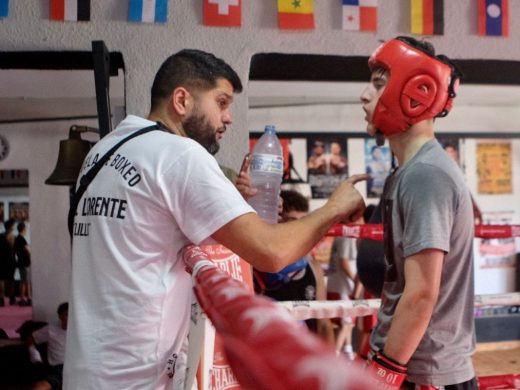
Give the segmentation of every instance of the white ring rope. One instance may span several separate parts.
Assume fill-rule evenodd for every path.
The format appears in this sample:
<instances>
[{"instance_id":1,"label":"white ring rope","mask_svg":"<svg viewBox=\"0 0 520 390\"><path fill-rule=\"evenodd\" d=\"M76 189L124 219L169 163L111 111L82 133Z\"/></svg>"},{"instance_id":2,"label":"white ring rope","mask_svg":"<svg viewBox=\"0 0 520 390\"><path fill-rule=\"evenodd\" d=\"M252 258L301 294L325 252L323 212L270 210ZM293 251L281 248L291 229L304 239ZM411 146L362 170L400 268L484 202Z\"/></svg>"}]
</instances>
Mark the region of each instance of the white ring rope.
<instances>
[{"instance_id":1,"label":"white ring rope","mask_svg":"<svg viewBox=\"0 0 520 390\"><path fill-rule=\"evenodd\" d=\"M304 320L314 318L358 317L372 315L378 311L380 304L380 299L369 299L367 300L355 300L345 301L347 300L319 301L282 301L277 303L287 309L293 316L296 320ZM520 305L520 293L508 293L502 294L475 295L475 308L493 306L513 306Z\"/></svg>"}]
</instances>

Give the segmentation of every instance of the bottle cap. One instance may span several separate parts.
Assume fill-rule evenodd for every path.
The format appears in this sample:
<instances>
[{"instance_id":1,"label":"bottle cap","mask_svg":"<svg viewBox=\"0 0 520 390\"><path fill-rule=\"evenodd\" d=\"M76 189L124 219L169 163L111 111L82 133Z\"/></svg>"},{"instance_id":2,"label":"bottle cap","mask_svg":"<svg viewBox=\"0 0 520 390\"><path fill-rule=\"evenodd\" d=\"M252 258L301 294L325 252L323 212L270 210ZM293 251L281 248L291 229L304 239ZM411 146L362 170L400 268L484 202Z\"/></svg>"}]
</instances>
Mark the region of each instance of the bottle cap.
<instances>
[{"instance_id":1,"label":"bottle cap","mask_svg":"<svg viewBox=\"0 0 520 390\"><path fill-rule=\"evenodd\" d=\"M275 127L274 125L266 125L265 128L265 133L274 133L276 132Z\"/></svg>"}]
</instances>

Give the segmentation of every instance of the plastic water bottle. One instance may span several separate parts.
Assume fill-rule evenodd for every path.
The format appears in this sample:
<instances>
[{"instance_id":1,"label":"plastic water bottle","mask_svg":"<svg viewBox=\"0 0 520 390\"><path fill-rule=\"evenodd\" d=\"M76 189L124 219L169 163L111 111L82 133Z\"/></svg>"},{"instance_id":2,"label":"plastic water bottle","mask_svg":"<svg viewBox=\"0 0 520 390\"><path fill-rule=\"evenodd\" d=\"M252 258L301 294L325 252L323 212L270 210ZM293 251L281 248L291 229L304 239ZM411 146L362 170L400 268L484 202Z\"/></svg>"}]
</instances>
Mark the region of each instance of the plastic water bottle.
<instances>
[{"instance_id":1,"label":"plastic water bottle","mask_svg":"<svg viewBox=\"0 0 520 390\"><path fill-rule=\"evenodd\" d=\"M263 134L253 148L250 167L250 174L253 187L257 189L257 193L248 200L250 204L262 219L271 224L277 223L278 217L278 205L280 189L283 173L283 163L282 148L273 125L267 125Z\"/></svg>"}]
</instances>

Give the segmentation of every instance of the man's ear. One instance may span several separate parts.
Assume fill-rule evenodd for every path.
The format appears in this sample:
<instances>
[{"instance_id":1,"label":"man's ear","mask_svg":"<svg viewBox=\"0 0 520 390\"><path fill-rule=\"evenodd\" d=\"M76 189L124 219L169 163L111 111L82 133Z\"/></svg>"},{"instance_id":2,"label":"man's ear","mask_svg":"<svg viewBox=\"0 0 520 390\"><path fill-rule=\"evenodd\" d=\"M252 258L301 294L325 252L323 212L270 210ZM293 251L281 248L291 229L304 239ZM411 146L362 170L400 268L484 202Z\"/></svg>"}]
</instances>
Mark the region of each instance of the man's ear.
<instances>
[{"instance_id":1,"label":"man's ear","mask_svg":"<svg viewBox=\"0 0 520 390\"><path fill-rule=\"evenodd\" d=\"M186 115L191 109L191 103L192 97L190 93L186 88L182 87L178 87L173 90L171 97L171 103L172 107L176 114L182 117Z\"/></svg>"}]
</instances>

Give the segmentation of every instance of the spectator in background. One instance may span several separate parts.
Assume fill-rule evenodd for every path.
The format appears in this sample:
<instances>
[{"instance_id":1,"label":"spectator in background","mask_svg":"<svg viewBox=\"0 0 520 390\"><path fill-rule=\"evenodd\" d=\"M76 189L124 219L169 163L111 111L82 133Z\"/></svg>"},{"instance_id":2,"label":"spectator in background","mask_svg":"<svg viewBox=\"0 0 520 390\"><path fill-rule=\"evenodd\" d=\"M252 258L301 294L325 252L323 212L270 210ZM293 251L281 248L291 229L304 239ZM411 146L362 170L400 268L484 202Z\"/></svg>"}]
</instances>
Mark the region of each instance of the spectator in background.
<instances>
[{"instance_id":1,"label":"spectator in background","mask_svg":"<svg viewBox=\"0 0 520 390\"><path fill-rule=\"evenodd\" d=\"M260 294L267 296L277 301L293 301L326 300L326 295L324 275L320 265L316 263L312 256L308 255L286 267L278 273L266 273L255 270L254 277L255 291ZM309 210L309 204L308 199L298 192L291 190L283 190L280 195L283 200L283 210L281 216L281 222L287 222L300 219L307 215ZM332 325L329 319L310 319L305 321L308 329L315 333L317 333L330 343L333 344L333 334Z\"/></svg>"},{"instance_id":2,"label":"spectator in background","mask_svg":"<svg viewBox=\"0 0 520 390\"><path fill-rule=\"evenodd\" d=\"M53 324L47 325L35 331L28 337L26 342L28 345L31 362L37 364L45 364L46 368L45 378L34 385L33 390L61 390L62 386L62 375L63 369L68 319L68 303L64 302L58 306L57 312L59 319L59 325ZM36 346L47 343L47 357L46 361L42 357Z\"/></svg>"},{"instance_id":3,"label":"spectator in background","mask_svg":"<svg viewBox=\"0 0 520 390\"><path fill-rule=\"evenodd\" d=\"M341 237L336 237L332 245L331 254L329 264L327 286L327 300L350 300L353 296L355 284L357 279L356 270L357 244L357 240L353 238ZM349 360L354 360L355 355L352 346L352 333L354 326L354 317L344 317L335 319L338 326L336 333L336 337L335 346L338 353L343 352ZM365 222L362 217L355 224L361 224Z\"/></svg>"},{"instance_id":4,"label":"spectator in background","mask_svg":"<svg viewBox=\"0 0 520 390\"><path fill-rule=\"evenodd\" d=\"M29 306L32 304L31 295L30 267L31 263L31 254L29 246L25 237L27 233L27 229L24 221L17 224L18 235L14 243L14 248L17 259L17 264L20 274L20 296L21 294L20 306Z\"/></svg>"},{"instance_id":5,"label":"spectator in background","mask_svg":"<svg viewBox=\"0 0 520 390\"><path fill-rule=\"evenodd\" d=\"M5 305L4 297L9 297L9 304L12 305L16 303L15 292L15 284L14 275L16 267L16 260L14 252L14 244L15 240L14 229L15 222L12 218L4 222L5 232L0 234L0 307Z\"/></svg>"}]
</instances>

